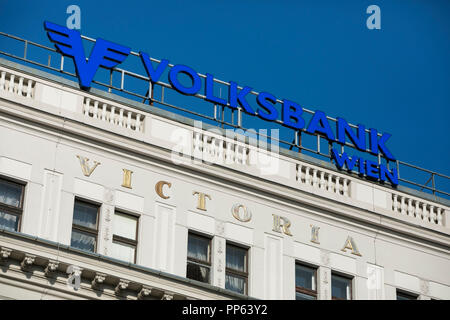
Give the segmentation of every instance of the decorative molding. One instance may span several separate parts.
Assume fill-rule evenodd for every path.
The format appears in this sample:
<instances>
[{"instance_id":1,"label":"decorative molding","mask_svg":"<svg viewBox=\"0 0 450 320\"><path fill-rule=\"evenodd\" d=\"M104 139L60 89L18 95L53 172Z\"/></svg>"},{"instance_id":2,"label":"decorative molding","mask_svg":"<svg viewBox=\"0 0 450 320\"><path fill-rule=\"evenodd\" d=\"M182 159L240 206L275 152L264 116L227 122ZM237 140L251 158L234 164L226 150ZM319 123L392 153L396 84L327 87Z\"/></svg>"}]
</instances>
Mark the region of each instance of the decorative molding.
<instances>
[{"instance_id":1,"label":"decorative molding","mask_svg":"<svg viewBox=\"0 0 450 320\"><path fill-rule=\"evenodd\" d=\"M322 264L326 266L329 266L330 260L330 256L328 251L321 250L320 255L320 259Z\"/></svg>"},{"instance_id":2,"label":"decorative molding","mask_svg":"<svg viewBox=\"0 0 450 320\"><path fill-rule=\"evenodd\" d=\"M107 275L106 274L97 272L94 277L94 278L91 283L91 287L94 289L98 289L101 284L105 281Z\"/></svg>"},{"instance_id":3,"label":"decorative molding","mask_svg":"<svg viewBox=\"0 0 450 320\"><path fill-rule=\"evenodd\" d=\"M53 275L57 270L59 266L59 262L55 260L49 260L46 267L44 271L45 275L45 276L49 277Z\"/></svg>"},{"instance_id":4,"label":"decorative molding","mask_svg":"<svg viewBox=\"0 0 450 320\"><path fill-rule=\"evenodd\" d=\"M143 285L137 296L138 301L139 300L142 300L150 296L150 295L152 291L152 287L145 285Z\"/></svg>"},{"instance_id":5,"label":"decorative molding","mask_svg":"<svg viewBox=\"0 0 450 320\"><path fill-rule=\"evenodd\" d=\"M224 222L220 221L217 221L217 219L215 224L216 230L216 234L221 236L225 235L224 234L225 225Z\"/></svg>"},{"instance_id":6,"label":"decorative molding","mask_svg":"<svg viewBox=\"0 0 450 320\"><path fill-rule=\"evenodd\" d=\"M25 256L21 263L21 269L24 271L29 271L30 268L33 264L35 260L36 256L34 255L29 254L25 254Z\"/></svg>"},{"instance_id":7,"label":"decorative molding","mask_svg":"<svg viewBox=\"0 0 450 320\"><path fill-rule=\"evenodd\" d=\"M217 270L218 272L222 272L223 270L223 264L222 259L219 258L217 262L218 262L217 265Z\"/></svg>"},{"instance_id":8,"label":"decorative molding","mask_svg":"<svg viewBox=\"0 0 450 320\"><path fill-rule=\"evenodd\" d=\"M428 295L429 293L429 282L425 280L421 279L420 282L420 290L423 295Z\"/></svg>"},{"instance_id":9,"label":"decorative molding","mask_svg":"<svg viewBox=\"0 0 450 320\"><path fill-rule=\"evenodd\" d=\"M0 264L2 265L6 262L10 255L11 255L12 249L6 248L5 247L1 247L0 252Z\"/></svg>"},{"instance_id":10,"label":"decorative molding","mask_svg":"<svg viewBox=\"0 0 450 320\"><path fill-rule=\"evenodd\" d=\"M106 190L104 198L106 203L112 205L114 205L114 191L111 189L106 189Z\"/></svg>"},{"instance_id":11,"label":"decorative molding","mask_svg":"<svg viewBox=\"0 0 450 320\"><path fill-rule=\"evenodd\" d=\"M173 300L174 296L174 293L165 292L162 297L161 300Z\"/></svg>"},{"instance_id":12,"label":"decorative molding","mask_svg":"<svg viewBox=\"0 0 450 320\"><path fill-rule=\"evenodd\" d=\"M122 291L127 289L129 285L130 281L128 280L120 279L119 282L115 288L115 292L116 294L120 294Z\"/></svg>"}]
</instances>

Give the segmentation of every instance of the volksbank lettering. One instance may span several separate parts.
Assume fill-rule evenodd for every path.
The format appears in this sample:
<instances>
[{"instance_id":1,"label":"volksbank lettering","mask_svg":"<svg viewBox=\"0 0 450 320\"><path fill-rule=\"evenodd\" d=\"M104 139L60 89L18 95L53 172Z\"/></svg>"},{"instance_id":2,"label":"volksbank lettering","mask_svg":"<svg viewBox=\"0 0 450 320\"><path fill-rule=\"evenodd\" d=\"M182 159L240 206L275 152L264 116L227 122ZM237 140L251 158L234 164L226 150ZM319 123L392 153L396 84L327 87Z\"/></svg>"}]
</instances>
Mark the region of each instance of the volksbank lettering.
<instances>
[{"instance_id":1,"label":"volksbank lettering","mask_svg":"<svg viewBox=\"0 0 450 320\"><path fill-rule=\"evenodd\" d=\"M383 133L379 138L377 129L369 128L369 150L366 145L366 129L364 125L359 124L355 133L345 119L337 118L335 136L324 112L317 110L313 115L305 129L306 121L302 118L303 108L297 103L287 99L282 99L281 115L276 108L277 98L269 92L262 92L257 95L256 100L258 106L255 111L247 99L253 88L242 85L240 90L236 82L230 80L227 100L214 96L214 75L207 73L204 83L204 94L207 101L233 108L241 108L245 113L257 116L263 120L270 121L280 120L284 126L299 130L304 130L311 134L320 134L330 141L345 144L347 137L358 150L376 155L381 154L390 161L396 161L395 157L386 146L387 140L392 136L388 133ZM112 68L124 61L130 52L130 48L98 38L88 60L86 60L79 31L71 29L48 22L44 22L44 26L50 40L55 43L55 47L62 54L73 58L77 75L81 88L85 90L89 88L99 66ZM344 167L351 171L357 162L358 173L383 181L387 179L394 185L398 185L398 175L395 169L390 172L385 166L354 156L350 158L345 152L341 156L332 148L332 158L340 170ZM168 71L168 81L175 90L184 95L196 95L202 90L203 82L198 73L187 65L176 64ZM148 54L141 51L139 54L147 74L152 83L158 82L170 63L167 59L162 59L158 65L154 67ZM179 81L179 74L187 76L190 80L190 84L186 86Z\"/></svg>"}]
</instances>

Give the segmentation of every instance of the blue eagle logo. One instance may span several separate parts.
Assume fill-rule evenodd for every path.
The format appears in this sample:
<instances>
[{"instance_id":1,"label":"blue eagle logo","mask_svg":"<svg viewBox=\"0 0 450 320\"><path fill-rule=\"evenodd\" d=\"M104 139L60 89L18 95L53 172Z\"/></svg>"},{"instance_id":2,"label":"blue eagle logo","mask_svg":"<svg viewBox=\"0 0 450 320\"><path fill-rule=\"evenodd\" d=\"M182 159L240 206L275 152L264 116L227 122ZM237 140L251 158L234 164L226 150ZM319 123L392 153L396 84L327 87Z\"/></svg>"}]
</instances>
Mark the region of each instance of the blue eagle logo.
<instances>
[{"instance_id":1,"label":"blue eagle logo","mask_svg":"<svg viewBox=\"0 0 450 320\"><path fill-rule=\"evenodd\" d=\"M87 89L89 88L98 68L101 66L107 68L112 68L124 61L132 49L97 37L95 45L92 50L89 59L86 58L82 42L81 36L79 31L70 29L50 22L44 21L44 27L51 42L54 42L56 49L63 55L73 58L78 79L82 89Z\"/></svg>"}]
</instances>

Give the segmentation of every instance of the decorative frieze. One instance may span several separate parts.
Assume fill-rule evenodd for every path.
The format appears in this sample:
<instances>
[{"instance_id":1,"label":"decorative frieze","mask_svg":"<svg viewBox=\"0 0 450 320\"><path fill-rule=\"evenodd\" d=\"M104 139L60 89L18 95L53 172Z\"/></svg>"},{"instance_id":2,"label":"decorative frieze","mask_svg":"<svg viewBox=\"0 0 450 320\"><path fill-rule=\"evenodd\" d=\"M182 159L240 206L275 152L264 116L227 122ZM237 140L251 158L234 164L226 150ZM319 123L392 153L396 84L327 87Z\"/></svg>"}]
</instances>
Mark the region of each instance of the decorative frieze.
<instances>
[{"instance_id":1,"label":"decorative frieze","mask_svg":"<svg viewBox=\"0 0 450 320\"><path fill-rule=\"evenodd\" d=\"M99 288L101 284L103 284L106 279L107 274L97 272L94 277L94 278L91 283L91 287L94 289L98 289Z\"/></svg>"},{"instance_id":2,"label":"decorative frieze","mask_svg":"<svg viewBox=\"0 0 450 320\"><path fill-rule=\"evenodd\" d=\"M172 293L165 292L162 297L161 300L173 300L174 298L174 294Z\"/></svg>"},{"instance_id":3,"label":"decorative frieze","mask_svg":"<svg viewBox=\"0 0 450 320\"><path fill-rule=\"evenodd\" d=\"M30 269L34 262L36 257L35 255L27 254L26 254L21 263L21 269L24 271L30 271Z\"/></svg>"},{"instance_id":4,"label":"decorative frieze","mask_svg":"<svg viewBox=\"0 0 450 320\"><path fill-rule=\"evenodd\" d=\"M145 285L143 285L137 296L138 301L139 300L143 300L151 295L152 289L152 287Z\"/></svg>"},{"instance_id":5,"label":"decorative frieze","mask_svg":"<svg viewBox=\"0 0 450 320\"><path fill-rule=\"evenodd\" d=\"M10 256L12 252L12 249L4 248L6 247L1 247L0 250L0 264L3 265L5 264L7 260Z\"/></svg>"},{"instance_id":6,"label":"decorative frieze","mask_svg":"<svg viewBox=\"0 0 450 320\"><path fill-rule=\"evenodd\" d=\"M44 271L45 275L45 276L50 277L57 271L59 266L59 262L55 260L49 260L46 267Z\"/></svg>"},{"instance_id":7,"label":"decorative frieze","mask_svg":"<svg viewBox=\"0 0 450 320\"><path fill-rule=\"evenodd\" d=\"M116 287L115 288L115 293L118 294L119 294L128 288L130 281L122 279L120 279Z\"/></svg>"}]
</instances>

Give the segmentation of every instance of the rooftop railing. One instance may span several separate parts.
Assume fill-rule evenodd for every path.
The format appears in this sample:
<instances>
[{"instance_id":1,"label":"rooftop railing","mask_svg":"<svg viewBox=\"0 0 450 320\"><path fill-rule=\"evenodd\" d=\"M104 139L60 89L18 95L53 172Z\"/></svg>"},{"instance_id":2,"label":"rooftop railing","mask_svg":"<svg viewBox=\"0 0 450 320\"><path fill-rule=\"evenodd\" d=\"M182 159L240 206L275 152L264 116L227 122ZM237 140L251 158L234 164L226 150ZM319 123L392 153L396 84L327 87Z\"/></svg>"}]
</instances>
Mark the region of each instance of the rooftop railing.
<instances>
[{"instance_id":1,"label":"rooftop railing","mask_svg":"<svg viewBox=\"0 0 450 320\"><path fill-rule=\"evenodd\" d=\"M97 87L133 100L148 104L152 107L167 109L176 113L217 125L223 128L250 129L255 126L255 117L247 117L244 109L220 105L204 101L205 95L195 93L194 98L198 98L194 105L202 104L202 109L199 113L196 107L186 107L189 103L185 96L180 95L174 100L170 93L175 91L170 84L162 81L152 82L147 76L120 68L105 69L108 76L97 73L93 83ZM0 54L71 78L76 78L72 61L59 53L56 49L6 33L0 31ZM265 127L272 126L272 129L281 128L279 136L275 137L260 131L255 132L257 138L262 138L270 142L278 143L280 147L302 153L306 153L320 159L331 159L331 147L338 147L343 153L347 148L359 153L354 145L348 142L344 144L327 141L319 134L311 134L304 129L297 130L285 127L281 120L275 120L273 125L265 121ZM388 168L396 167L400 184L430 193L434 196L443 196L450 199L450 193L439 186L437 179L443 179L441 185L450 186L450 177L446 175L398 160L390 161L379 154L374 160L380 164L384 163ZM219 88L219 97L230 83L217 79L212 79ZM44 50L39 55L35 54L31 57L30 48L36 48ZM311 117L315 112L303 107L303 112ZM81 36L86 42L95 43L95 39L85 36ZM130 56L139 58L139 53L131 51ZM327 116L328 121L336 122L338 119ZM4 44L7 40L15 42L12 46ZM151 62L159 63L161 61L150 57ZM405 178L409 170L412 178ZM258 95L257 91L251 91L251 95ZM200 77L205 79L206 75L198 73ZM205 102L210 109L204 109ZM353 128L359 128L355 125L348 124ZM281 100L277 99L277 103L282 104ZM169 103L169 99L176 101ZM139 122L139 118L132 121ZM170 69L174 64L169 64ZM22 46L23 52L18 46ZM243 89L239 85L237 89ZM41 62L46 59L46 63Z\"/></svg>"}]
</instances>

